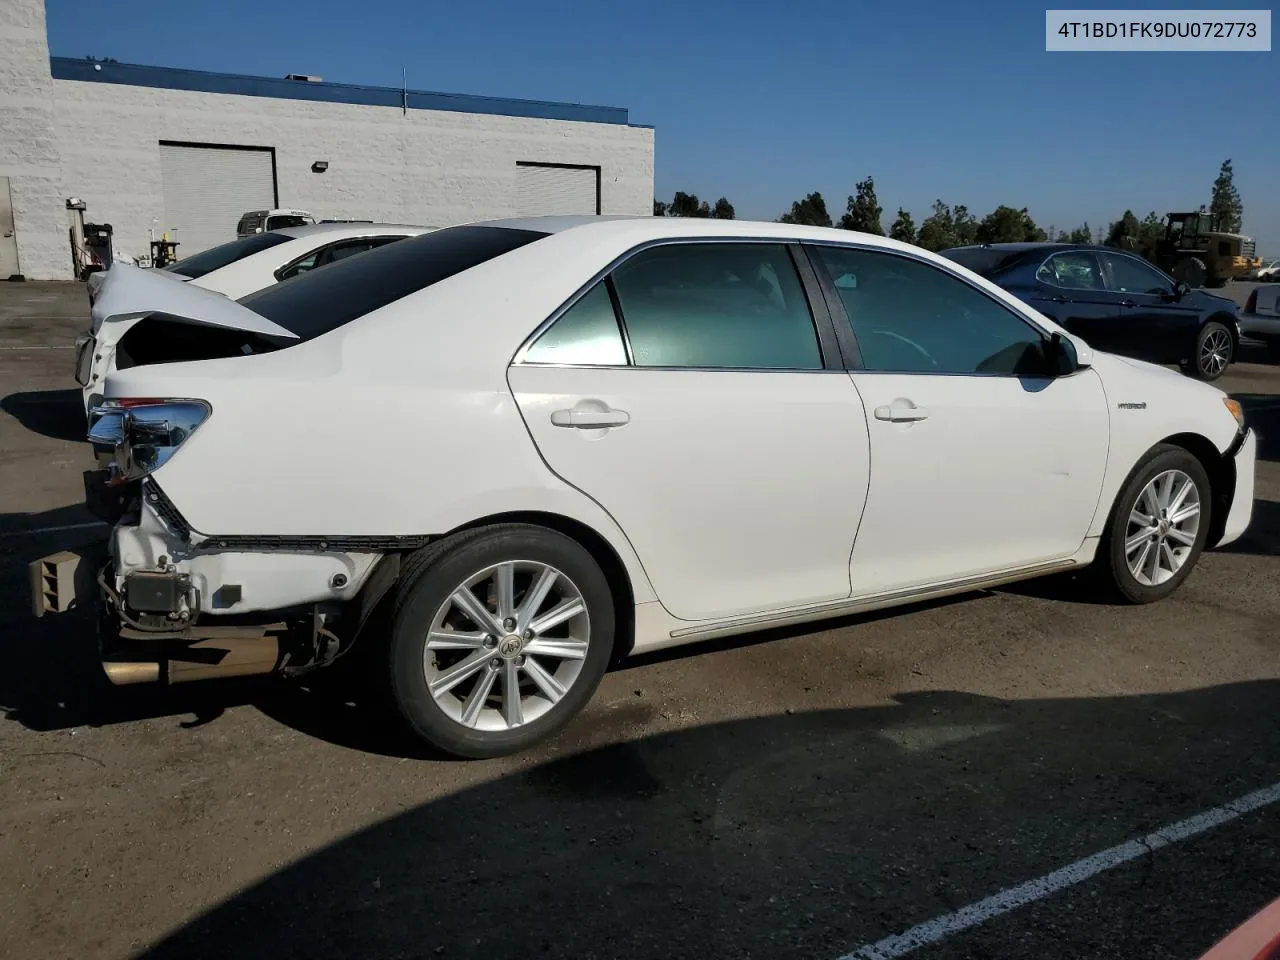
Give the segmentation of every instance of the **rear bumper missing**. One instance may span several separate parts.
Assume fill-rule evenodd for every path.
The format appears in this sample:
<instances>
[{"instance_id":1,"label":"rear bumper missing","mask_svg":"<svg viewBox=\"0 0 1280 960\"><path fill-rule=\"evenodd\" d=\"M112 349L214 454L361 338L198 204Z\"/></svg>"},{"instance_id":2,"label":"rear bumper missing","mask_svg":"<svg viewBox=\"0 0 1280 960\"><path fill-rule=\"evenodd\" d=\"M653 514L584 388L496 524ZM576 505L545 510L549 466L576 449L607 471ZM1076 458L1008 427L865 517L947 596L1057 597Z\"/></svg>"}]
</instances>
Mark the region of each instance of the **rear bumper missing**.
<instances>
[{"instance_id":1,"label":"rear bumper missing","mask_svg":"<svg viewBox=\"0 0 1280 960\"><path fill-rule=\"evenodd\" d=\"M121 515L106 541L90 551L56 553L29 564L33 614L38 615L97 608L103 668L112 683L171 682L278 672L297 674L332 662L351 642L398 570L399 555L329 551L272 551L225 548L174 527L175 517L167 516L163 500L152 501L135 487L133 493L113 493L101 513Z\"/></svg>"}]
</instances>

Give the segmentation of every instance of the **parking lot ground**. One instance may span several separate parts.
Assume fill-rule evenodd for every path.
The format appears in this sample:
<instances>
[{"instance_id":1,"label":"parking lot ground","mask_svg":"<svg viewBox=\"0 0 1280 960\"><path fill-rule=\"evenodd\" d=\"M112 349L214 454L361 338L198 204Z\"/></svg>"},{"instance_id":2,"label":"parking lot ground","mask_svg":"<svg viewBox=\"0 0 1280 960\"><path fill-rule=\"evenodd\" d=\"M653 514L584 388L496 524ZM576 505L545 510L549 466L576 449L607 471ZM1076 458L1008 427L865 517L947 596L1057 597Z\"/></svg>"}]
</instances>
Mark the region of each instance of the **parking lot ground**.
<instances>
[{"instance_id":1,"label":"parking lot ground","mask_svg":"<svg viewBox=\"0 0 1280 960\"><path fill-rule=\"evenodd\" d=\"M426 758L371 705L329 690L259 682L178 689L110 688L98 669L87 614L31 619L26 594L27 560L102 536L79 504L90 453L80 440L69 346L86 313L80 286L0 284L0 865L0 939L6 955L27 958L385 958L459 956L803 958L888 957L888 939L1280 782L1280 369L1249 348L1219 385L1242 399L1261 438L1253 527L1242 541L1206 556L1174 599L1140 609L1088 603L1064 581L1036 582L893 612L774 632L647 657L610 673L587 710L558 739L522 757L465 764ZM904 955L925 958L1195 957L1280 892L1280 803L1266 803L930 942Z\"/></svg>"}]
</instances>

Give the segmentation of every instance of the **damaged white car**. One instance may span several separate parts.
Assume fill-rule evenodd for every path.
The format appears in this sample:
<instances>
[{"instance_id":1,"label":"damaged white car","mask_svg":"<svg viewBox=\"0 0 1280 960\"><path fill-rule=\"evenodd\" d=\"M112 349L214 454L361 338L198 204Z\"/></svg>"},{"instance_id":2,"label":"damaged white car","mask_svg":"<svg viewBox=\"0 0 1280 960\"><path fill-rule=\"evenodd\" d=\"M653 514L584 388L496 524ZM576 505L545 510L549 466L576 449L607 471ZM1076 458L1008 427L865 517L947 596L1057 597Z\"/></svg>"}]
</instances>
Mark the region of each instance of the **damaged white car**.
<instances>
[{"instance_id":1,"label":"damaged white car","mask_svg":"<svg viewBox=\"0 0 1280 960\"><path fill-rule=\"evenodd\" d=\"M34 563L37 610L58 611L93 592L107 610L103 664L114 682L165 681L341 667L353 645L382 660L401 714L423 739L457 756L493 756L521 749L555 731L585 705L612 659L699 640L883 608L1088 566L1095 589L1138 604L1168 597L1189 575L1202 550L1240 537L1251 517L1256 443L1238 404L1213 387L1145 363L1093 351L1011 295L944 258L889 240L838 230L738 221L591 217L503 221L455 227L399 242L236 302L128 269L108 273L100 301L111 315L167 317L183 327L173 354L108 374L91 438L115 450L106 505L116 514L106 562L85 585L85 562L64 553Z\"/></svg>"}]
</instances>

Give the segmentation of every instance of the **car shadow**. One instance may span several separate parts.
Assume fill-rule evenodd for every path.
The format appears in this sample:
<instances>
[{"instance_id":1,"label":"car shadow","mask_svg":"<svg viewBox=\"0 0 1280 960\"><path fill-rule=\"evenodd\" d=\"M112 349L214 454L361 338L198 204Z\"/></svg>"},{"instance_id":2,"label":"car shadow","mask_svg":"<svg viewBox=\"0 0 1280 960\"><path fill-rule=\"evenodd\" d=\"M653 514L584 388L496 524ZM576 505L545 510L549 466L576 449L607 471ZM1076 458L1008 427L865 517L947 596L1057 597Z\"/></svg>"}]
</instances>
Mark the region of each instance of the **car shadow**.
<instances>
[{"instance_id":1,"label":"car shadow","mask_svg":"<svg viewBox=\"0 0 1280 960\"><path fill-rule=\"evenodd\" d=\"M657 734L564 755L542 753L515 772L408 810L303 857L173 931L141 955L149 960L221 958L565 957L580 958L836 958L883 938L1280 780L1280 681L1258 681L1159 695L1006 700L953 692L902 693L890 705L759 717ZM921 955L939 957L1195 957L1276 895L1280 860L1274 815L1255 813L1213 828L1210 842L1170 843L1159 852L955 935Z\"/></svg>"},{"instance_id":2,"label":"car shadow","mask_svg":"<svg viewBox=\"0 0 1280 960\"><path fill-rule=\"evenodd\" d=\"M160 717L184 717L183 726L197 726L215 719L234 706L251 705L275 721L311 737L365 753L413 759L441 759L410 734L395 713L383 684L381 635L363 636L341 669L326 670L292 680L271 677L216 680L170 687L160 684L114 687L102 672L94 611L77 610L35 618L30 611L28 561L57 551L83 549L101 541L106 525L83 527L87 514L76 507L30 515L0 515L0 531L9 531L0 542L0 714L34 731L110 725ZM972 593L907 607L752 633L630 658L612 666L615 671L769 642L823 630L836 629L954 603L973 602L985 594Z\"/></svg>"},{"instance_id":3,"label":"car shadow","mask_svg":"<svg viewBox=\"0 0 1280 960\"><path fill-rule=\"evenodd\" d=\"M72 389L14 392L0 400L0 408L12 416L27 430L46 437L67 441L85 441L86 427L83 399L80 391Z\"/></svg>"}]
</instances>

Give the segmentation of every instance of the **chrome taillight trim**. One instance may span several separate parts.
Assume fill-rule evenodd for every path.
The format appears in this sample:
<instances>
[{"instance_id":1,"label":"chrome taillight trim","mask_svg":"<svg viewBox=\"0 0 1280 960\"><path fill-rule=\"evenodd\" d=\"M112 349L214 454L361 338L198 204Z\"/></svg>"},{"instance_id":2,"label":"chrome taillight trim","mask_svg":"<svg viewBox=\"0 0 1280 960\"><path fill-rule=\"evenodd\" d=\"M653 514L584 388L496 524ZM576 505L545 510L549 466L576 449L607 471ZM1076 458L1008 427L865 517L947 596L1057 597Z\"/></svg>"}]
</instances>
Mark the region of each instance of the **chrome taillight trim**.
<instances>
[{"instance_id":1,"label":"chrome taillight trim","mask_svg":"<svg viewBox=\"0 0 1280 960\"><path fill-rule=\"evenodd\" d=\"M91 443L113 447L112 476L115 481L137 480L162 467L211 415L211 407L206 401L191 399L167 399L149 403L126 406L115 400L108 400L90 410L88 438Z\"/></svg>"}]
</instances>

